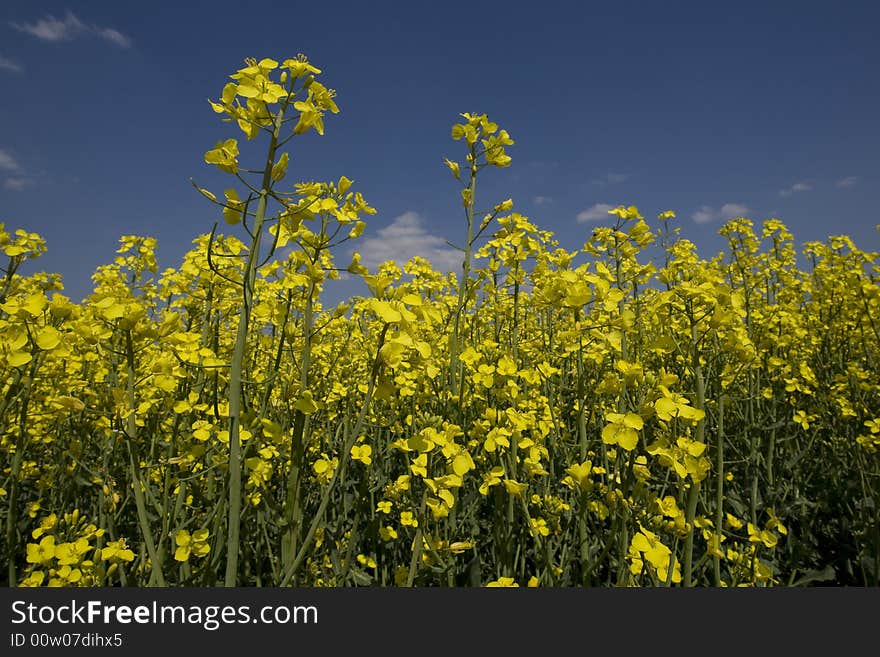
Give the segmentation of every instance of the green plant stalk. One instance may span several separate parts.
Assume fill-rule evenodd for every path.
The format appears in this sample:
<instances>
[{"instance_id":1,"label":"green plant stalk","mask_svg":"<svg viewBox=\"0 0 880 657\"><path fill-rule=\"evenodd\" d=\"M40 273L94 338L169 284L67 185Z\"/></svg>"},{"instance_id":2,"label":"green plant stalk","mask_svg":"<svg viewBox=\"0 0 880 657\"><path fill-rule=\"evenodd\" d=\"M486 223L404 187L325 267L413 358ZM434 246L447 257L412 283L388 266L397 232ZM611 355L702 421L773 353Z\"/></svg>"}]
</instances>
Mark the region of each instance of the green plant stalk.
<instances>
[{"instance_id":1,"label":"green plant stalk","mask_svg":"<svg viewBox=\"0 0 880 657\"><path fill-rule=\"evenodd\" d=\"M149 585L166 586L162 570L161 558L157 551L149 525L141 480L139 474L139 462L135 459L137 435L135 389L134 383L135 377L134 351L130 328L125 333L127 368L128 415L126 419L126 434L128 446L130 470L140 530L151 561L151 573Z\"/></svg>"},{"instance_id":2,"label":"green plant stalk","mask_svg":"<svg viewBox=\"0 0 880 657\"><path fill-rule=\"evenodd\" d=\"M715 533L718 538L718 550L721 550L721 534L724 517L723 507L724 493L724 406L725 398L723 392L719 396L718 407L716 459L716 502L715 525ZM713 556L714 576L714 587L721 587L721 569L720 558L716 552Z\"/></svg>"},{"instance_id":3,"label":"green plant stalk","mask_svg":"<svg viewBox=\"0 0 880 657\"><path fill-rule=\"evenodd\" d=\"M164 469L162 502L160 506L162 521L162 530L160 536L165 537L170 536L170 523L173 517L168 513L170 504L170 498L172 487L170 468L167 464ZM172 437L168 444L165 456L168 461L174 456L174 445L178 442L180 415L175 415L172 433ZM165 562L165 540L160 543L159 550L159 558L161 562Z\"/></svg>"},{"instance_id":4,"label":"green plant stalk","mask_svg":"<svg viewBox=\"0 0 880 657\"><path fill-rule=\"evenodd\" d=\"M272 372L267 381L263 394L258 415L254 420L253 427L259 429L259 424L265 417L268 407L269 400L275 384L279 370L281 366L285 342L285 337L286 329L289 323L292 305L292 291L288 290L288 292L285 303L285 313L279 331L279 341L274 356L269 364L269 371Z\"/></svg>"},{"instance_id":5,"label":"green plant stalk","mask_svg":"<svg viewBox=\"0 0 880 657\"><path fill-rule=\"evenodd\" d=\"M459 338L461 327L461 322L467 296L467 290L469 286L473 235L473 227L477 168L475 148L471 145L471 163L468 189L470 190L469 202L466 207L467 233L466 232L465 253L462 268L462 279L459 283L458 295L450 347L450 368L451 390L453 396L458 396L461 371L461 364L458 357L459 351Z\"/></svg>"},{"instance_id":6,"label":"green plant stalk","mask_svg":"<svg viewBox=\"0 0 880 657\"><path fill-rule=\"evenodd\" d=\"M24 256L11 256L9 260L9 264L5 271L5 275L2 289L0 289L0 304L5 303L8 295L12 289L12 286L15 279L15 274L24 260Z\"/></svg>"},{"instance_id":7,"label":"green plant stalk","mask_svg":"<svg viewBox=\"0 0 880 657\"><path fill-rule=\"evenodd\" d=\"M227 530L226 568L224 582L225 587L236 587L237 575L240 546L240 531L242 495L242 481L240 431L240 416L242 408L242 380L244 357L249 327L249 319L254 285L267 204L272 181L271 174L283 121L284 109L282 105L275 117L275 123L266 159L258 204L254 220L253 239L246 263L242 283L242 305L230 369L229 394L229 500Z\"/></svg>"},{"instance_id":8,"label":"green plant stalk","mask_svg":"<svg viewBox=\"0 0 880 657\"><path fill-rule=\"evenodd\" d=\"M577 354L577 406L578 412L577 421L580 463L585 461L588 450L588 440L586 424L583 348L582 334L578 332L579 347ZM581 569L583 576L582 585L587 586L591 569L589 565L589 548L587 527L582 518L578 525L578 538ZM582 513L586 513L586 497L582 494L580 498ZM575 308L574 313L575 325L579 320L579 311Z\"/></svg>"},{"instance_id":9,"label":"green plant stalk","mask_svg":"<svg viewBox=\"0 0 880 657\"><path fill-rule=\"evenodd\" d=\"M514 504L515 500L514 495L507 495L507 507L504 528L506 528L505 537L505 543L510 546L517 545L516 537L515 512ZM516 463L517 465L516 450L517 446L515 437L511 442L511 448L507 455L507 476L512 479L517 480ZM506 567L513 569L513 564L508 563ZM512 571L505 574L511 575Z\"/></svg>"},{"instance_id":10,"label":"green plant stalk","mask_svg":"<svg viewBox=\"0 0 880 657\"><path fill-rule=\"evenodd\" d=\"M622 584L629 576L629 572L626 557L629 547L629 529L624 517L622 529L618 535L618 564L617 583ZM616 285L619 290L625 292L622 268L622 254L619 240L615 235L615 275ZM617 403L617 412L624 415L627 411L627 386L625 378L621 382L621 390ZM626 495L624 488L626 479L620 474L620 451L616 449L615 469L621 481L619 491L621 495L621 501L625 501ZM621 351L620 360L627 361L629 357L626 329L625 326L621 332ZM626 295L618 301L618 312L622 317L626 306Z\"/></svg>"},{"instance_id":11,"label":"green plant stalk","mask_svg":"<svg viewBox=\"0 0 880 657\"><path fill-rule=\"evenodd\" d=\"M772 494L774 484L774 464L776 441L776 435L777 429L776 424L777 420L776 405L775 397L771 403L772 408L771 421L771 430L767 448L766 460L767 482Z\"/></svg>"},{"instance_id":12,"label":"green plant stalk","mask_svg":"<svg viewBox=\"0 0 880 657\"><path fill-rule=\"evenodd\" d=\"M688 494L686 517L688 532L686 536L684 551L684 563L683 586L688 587L693 586L692 570L693 566L694 521L700 490L700 482L693 481ZM697 326L691 314L691 333L693 348L692 367L693 365L696 388L696 401L695 408L705 411L705 386L699 352L697 336ZM696 424L696 440L704 443L705 416Z\"/></svg>"},{"instance_id":13,"label":"green plant stalk","mask_svg":"<svg viewBox=\"0 0 880 657\"><path fill-rule=\"evenodd\" d=\"M577 364L577 401L578 413L577 418L579 453L581 462L585 461L588 451L588 438L586 424L585 393L583 350L583 340L582 335L578 331L578 347L576 366ZM579 321L579 311L575 308L574 313L575 326Z\"/></svg>"},{"instance_id":14,"label":"green plant stalk","mask_svg":"<svg viewBox=\"0 0 880 657\"><path fill-rule=\"evenodd\" d=\"M6 521L6 543L7 547L9 587L17 586L17 576L15 563L16 543L17 535L15 523L18 518L18 480L21 468L26 440L27 415L30 398L30 387L36 371L36 364L33 364L29 378L28 376L23 385L23 396L19 418L19 429L10 471L10 487Z\"/></svg>"},{"instance_id":15,"label":"green plant stalk","mask_svg":"<svg viewBox=\"0 0 880 657\"><path fill-rule=\"evenodd\" d=\"M284 570L284 575L280 583L281 587L288 586L305 557L317 530L324 517L329 500L336 483L344 474L351 448L356 441L363 427L367 412L370 407L379 370L379 352L384 344L389 325L385 324L380 335L366 395L353 430L346 438L340 457L340 462L324 492L318 509L294 560Z\"/></svg>"},{"instance_id":16,"label":"green plant stalk","mask_svg":"<svg viewBox=\"0 0 880 657\"><path fill-rule=\"evenodd\" d=\"M297 533L300 527L301 514L300 503L300 485L309 417L298 408L295 412L291 442L291 469L288 477L285 510L286 531L282 543L282 568L286 571L295 557L297 550ZM303 330L304 345L301 360L300 393L308 391L311 354L311 343L313 324L313 298L316 284L312 281L309 286L304 313Z\"/></svg>"},{"instance_id":17,"label":"green plant stalk","mask_svg":"<svg viewBox=\"0 0 880 657\"><path fill-rule=\"evenodd\" d=\"M513 298L513 321L511 335L513 358L518 368L519 366L518 355L519 333L519 315L520 295L519 272L519 260L515 265L514 293Z\"/></svg>"},{"instance_id":18,"label":"green plant stalk","mask_svg":"<svg viewBox=\"0 0 880 657\"><path fill-rule=\"evenodd\" d=\"M414 584L414 580L424 547L423 534L423 522L420 522L415 534L410 564L407 575L406 588L412 588ZM428 495L427 489L423 495L420 510L419 517L423 519Z\"/></svg>"}]
</instances>

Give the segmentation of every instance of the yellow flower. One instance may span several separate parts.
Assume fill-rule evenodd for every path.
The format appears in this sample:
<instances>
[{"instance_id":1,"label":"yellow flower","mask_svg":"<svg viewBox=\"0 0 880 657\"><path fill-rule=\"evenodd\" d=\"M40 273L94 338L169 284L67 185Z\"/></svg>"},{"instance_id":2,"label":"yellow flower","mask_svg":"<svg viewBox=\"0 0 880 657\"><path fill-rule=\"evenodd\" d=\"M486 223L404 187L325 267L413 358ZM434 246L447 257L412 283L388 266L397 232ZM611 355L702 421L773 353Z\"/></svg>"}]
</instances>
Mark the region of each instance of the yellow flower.
<instances>
[{"instance_id":1,"label":"yellow flower","mask_svg":"<svg viewBox=\"0 0 880 657\"><path fill-rule=\"evenodd\" d=\"M501 478L504 474L503 467L497 466L492 468L489 472L483 474L483 480L479 488L480 494L484 496L487 495L490 487L501 484Z\"/></svg>"},{"instance_id":2,"label":"yellow flower","mask_svg":"<svg viewBox=\"0 0 880 657\"><path fill-rule=\"evenodd\" d=\"M356 558L358 562L364 567L372 569L377 569L377 563L374 558L362 554L358 554Z\"/></svg>"},{"instance_id":3,"label":"yellow flower","mask_svg":"<svg viewBox=\"0 0 880 657\"><path fill-rule=\"evenodd\" d=\"M371 457L372 449L370 445L353 445L350 451L352 459L360 462L366 465L370 465L372 461Z\"/></svg>"},{"instance_id":4,"label":"yellow flower","mask_svg":"<svg viewBox=\"0 0 880 657\"><path fill-rule=\"evenodd\" d=\"M750 543L757 544L761 544L768 548L774 548L778 542L778 538L776 534L769 530L762 530L756 527L752 523L748 523L747 528Z\"/></svg>"},{"instance_id":5,"label":"yellow flower","mask_svg":"<svg viewBox=\"0 0 880 657\"><path fill-rule=\"evenodd\" d=\"M549 536L550 530L545 519L543 518L535 518L530 521L532 531L536 534L542 536Z\"/></svg>"},{"instance_id":6,"label":"yellow flower","mask_svg":"<svg viewBox=\"0 0 880 657\"><path fill-rule=\"evenodd\" d=\"M55 536L49 535L43 538L39 544L28 544L26 562L34 564L48 565L54 557L56 548L55 543Z\"/></svg>"},{"instance_id":7,"label":"yellow flower","mask_svg":"<svg viewBox=\"0 0 880 657\"><path fill-rule=\"evenodd\" d=\"M661 513L666 517L675 518L681 514L681 510L678 508L676 500L673 496L668 495L661 499L657 499L657 505Z\"/></svg>"},{"instance_id":8,"label":"yellow flower","mask_svg":"<svg viewBox=\"0 0 880 657\"><path fill-rule=\"evenodd\" d=\"M495 368L498 374L502 376L512 376L516 374L517 370L516 363L509 356L504 356L499 361Z\"/></svg>"},{"instance_id":9,"label":"yellow flower","mask_svg":"<svg viewBox=\"0 0 880 657\"><path fill-rule=\"evenodd\" d=\"M644 218L640 215L636 206L623 207L622 205L608 211L608 214L613 214L624 220L636 219L640 219Z\"/></svg>"},{"instance_id":10,"label":"yellow flower","mask_svg":"<svg viewBox=\"0 0 880 657\"><path fill-rule=\"evenodd\" d=\"M484 450L491 453L496 451L500 447L509 448L511 432L507 429L500 427L495 427L489 431L483 444Z\"/></svg>"},{"instance_id":11,"label":"yellow flower","mask_svg":"<svg viewBox=\"0 0 880 657\"><path fill-rule=\"evenodd\" d=\"M317 459L313 464L312 468L316 475L318 480L322 484L327 484L333 476L338 465L338 458L333 457L332 461L326 454L322 454L322 458Z\"/></svg>"},{"instance_id":12,"label":"yellow flower","mask_svg":"<svg viewBox=\"0 0 880 657\"><path fill-rule=\"evenodd\" d=\"M459 163L452 161L448 159L444 159L444 161L447 166L451 171L456 179L460 179L460 167Z\"/></svg>"},{"instance_id":13,"label":"yellow flower","mask_svg":"<svg viewBox=\"0 0 880 657\"><path fill-rule=\"evenodd\" d=\"M379 527L379 533L382 540L387 542L395 540L398 536L397 531L393 527L389 526Z\"/></svg>"},{"instance_id":14,"label":"yellow flower","mask_svg":"<svg viewBox=\"0 0 880 657\"><path fill-rule=\"evenodd\" d=\"M805 411L799 410L795 412L793 417L793 421L801 426L804 430L808 430L810 426L810 419Z\"/></svg>"},{"instance_id":15,"label":"yellow flower","mask_svg":"<svg viewBox=\"0 0 880 657\"><path fill-rule=\"evenodd\" d=\"M573 465L566 469L566 472L569 476L571 485L575 485L579 487L584 491L589 491L593 485L590 476L592 469L592 462L587 460L582 463Z\"/></svg>"},{"instance_id":16,"label":"yellow flower","mask_svg":"<svg viewBox=\"0 0 880 657\"><path fill-rule=\"evenodd\" d=\"M239 154L238 144L236 139L227 139L227 140L216 143L215 148L205 153L205 162L209 164L214 164L218 169L234 175L238 170L238 165L237 158Z\"/></svg>"},{"instance_id":17,"label":"yellow flower","mask_svg":"<svg viewBox=\"0 0 880 657\"><path fill-rule=\"evenodd\" d=\"M45 572L38 570L33 570L28 576L28 577L21 581L19 587L38 587L42 584L45 579Z\"/></svg>"},{"instance_id":18,"label":"yellow flower","mask_svg":"<svg viewBox=\"0 0 880 657\"><path fill-rule=\"evenodd\" d=\"M637 574L641 569L640 555L657 571L657 575L661 581L667 581L669 574L670 558L672 554L670 549L660 541L657 535L642 527L639 532L635 534L631 542L630 553L633 560L632 573ZM681 581L680 565L675 558L671 581L676 584ZM636 562L640 562L637 569Z\"/></svg>"},{"instance_id":19,"label":"yellow flower","mask_svg":"<svg viewBox=\"0 0 880 657\"><path fill-rule=\"evenodd\" d=\"M42 535L54 529L57 524L57 515L53 513L41 520L39 528L32 531L32 538L37 539Z\"/></svg>"},{"instance_id":20,"label":"yellow flower","mask_svg":"<svg viewBox=\"0 0 880 657\"><path fill-rule=\"evenodd\" d=\"M413 459L410 465L410 469L415 476L427 477L427 463L428 455L423 453Z\"/></svg>"},{"instance_id":21,"label":"yellow flower","mask_svg":"<svg viewBox=\"0 0 880 657\"><path fill-rule=\"evenodd\" d=\"M178 530L175 536L175 542L177 546L174 556L175 560L185 562L189 560L190 556L204 557L210 552L210 546L207 542L209 535L209 529L199 529L191 534L186 530Z\"/></svg>"},{"instance_id":22,"label":"yellow flower","mask_svg":"<svg viewBox=\"0 0 880 657\"><path fill-rule=\"evenodd\" d=\"M88 541L84 538L80 538L73 542L63 543L56 546L55 553L55 557L60 565L71 565L79 563L85 554L90 548Z\"/></svg>"},{"instance_id":23,"label":"yellow flower","mask_svg":"<svg viewBox=\"0 0 880 657\"><path fill-rule=\"evenodd\" d=\"M134 554L132 550L128 549L125 539L118 539L120 540L110 542L103 548L101 549L100 558L105 561L122 561L131 562L134 558Z\"/></svg>"},{"instance_id":24,"label":"yellow flower","mask_svg":"<svg viewBox=\"0 0 880 657\"><path fill-rule=\"evenodd\" d=\"M512 577L499 577L499 578L484 585L489 588L519 587L519 586Z\"/></svg>"},{"instance_id":25,"label":"yellow flower","mask_svg":"<svg viewBox=\"0 0 880 657\"><path fill-rule=\"evenodd\" d=\"M644 424L641 416L634 413L629 412L625 414L613 413L606 413L606 419L609 423L604 428L602 432L602 438L604 443L611 445L618 445L627 451L632 451L637 446L639 437L638 431L642 429Z\"/></svg>"},{"instance_id":26,"label":"yellow flower","mask_svg":"<svg viewBox=\"0 0 880 657\"><path fill-rule=\"evenodd\" d=\"M736 530L741 529L743 525L742 521L737 518L729 513L725 513L725 524L732 529Z\"/></svg>"}]
</instances>

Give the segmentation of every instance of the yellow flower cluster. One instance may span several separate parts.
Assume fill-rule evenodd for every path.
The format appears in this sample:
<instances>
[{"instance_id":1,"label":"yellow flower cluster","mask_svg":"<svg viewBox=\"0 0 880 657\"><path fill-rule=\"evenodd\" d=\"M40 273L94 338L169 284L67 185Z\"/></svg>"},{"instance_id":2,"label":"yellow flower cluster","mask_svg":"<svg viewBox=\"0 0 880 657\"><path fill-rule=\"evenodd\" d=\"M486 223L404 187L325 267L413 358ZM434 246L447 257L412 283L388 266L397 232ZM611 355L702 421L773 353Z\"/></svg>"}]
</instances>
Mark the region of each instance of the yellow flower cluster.
<instances>
[{"instance_id":1,"label":"yellow flower cluster","mask_svg":"<svg viewBox=\"0 0 880 657\"><path fill-rule=\"evenodd\" d=\"M247 60L210 106L250 140L268 140L265 162L247 164L235 138L223 139L204 158L238 182L220 196L201 188L230 229L248 232L248 242L215 231L198 236L177 267L158 271L153 238L124 235L114 261L96 269L93 292L79 304L67 299L58 276L22 273L22 265L46 250L39 235L0 228L0 247L6 259L0 282L0 514L9 534L10 583L31 586L179 585L452 586L755 586L792 582L847 554L833 575L840 583L877 584L876 507L880 469L880 260L841 235L806 244L799 254L782 222L736 218L719 229L728 249L703 261L666 210L653 226L634 205L615 207L580 247L569 251L506 200L477 200L477 177L511 164L512 137L484 114L462 114L451 135L465 151L462 161L445 160L466 208L461 270L445 275L421 257L368 270L353 247L374 211L345 175L332 182L286 183L292 160L282 149L287 139L311 129L323 135L325 115L338 113L334 92L315 79L322 71L302 58ZM362 279L368 293L325 308L321 292L342 273Z\"/></svg>"}]
</instances>

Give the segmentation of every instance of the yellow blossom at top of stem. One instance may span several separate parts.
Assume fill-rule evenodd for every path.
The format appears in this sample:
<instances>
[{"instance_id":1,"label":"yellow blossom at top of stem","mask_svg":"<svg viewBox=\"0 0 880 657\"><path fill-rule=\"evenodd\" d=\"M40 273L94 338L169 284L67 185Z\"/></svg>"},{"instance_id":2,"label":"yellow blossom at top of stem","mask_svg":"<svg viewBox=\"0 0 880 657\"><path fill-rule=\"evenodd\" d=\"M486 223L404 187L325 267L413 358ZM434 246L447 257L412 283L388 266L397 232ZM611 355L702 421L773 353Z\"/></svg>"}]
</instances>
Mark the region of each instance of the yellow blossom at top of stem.
<instances>
[{"instance_id":1,"label":"yellow blossom at top of stem","mask_svg":"<svg viewBox=\"0 0 880 657\"><path fill-rule=\"evenodd\" d=\"M617 216L623 220L640 219L644 218L640 214L636 206L631 206L627 207L620 205L608 211L608 214L612 214Z\"/></svg>"}]
</instances>

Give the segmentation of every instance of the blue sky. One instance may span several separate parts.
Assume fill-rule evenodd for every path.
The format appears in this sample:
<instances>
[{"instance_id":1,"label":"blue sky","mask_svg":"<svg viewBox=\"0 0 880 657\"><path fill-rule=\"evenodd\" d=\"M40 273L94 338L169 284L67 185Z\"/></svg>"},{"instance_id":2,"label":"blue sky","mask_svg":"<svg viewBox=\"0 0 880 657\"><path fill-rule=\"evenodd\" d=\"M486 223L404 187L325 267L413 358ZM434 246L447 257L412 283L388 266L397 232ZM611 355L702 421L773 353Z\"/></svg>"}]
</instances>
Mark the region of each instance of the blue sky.
<instances>
[{"instance_id":1,"label":"blue sky","mask_svg":"<svg viewBox=\"0 0 880 657\"><path fill-rule=\"evenodd\" d=\"M880 41L875 37L880 11L874 2L543 2L539 3L261 2L259 11L225 0L206 3L4 0L0 15L0 222L43 234L50 248L36 268L63 274L67 294L78 301L91 290L90 275L98 265L111 261L121 234L149 235L158 238L160 267L175 266L196 235L209 231L219 213L189 185L190 176L218 192L230 181L204 164L203 153L221 138L242 136L218 119L208 104L245 57L284 59L302 52L324 71L321 80L336 91L341 113L326 118L326 133L293 140L288 180L351 178L376 210L358 247L370 264L387 256L426 255L442 267L459 260L444 241L461 242L464 229L457 186L442 158L462 159L462 146L448 134L460 112L487 113L515 138L510 168L488 170L477 191L483 208L512 196L516 208L571 249L580 247L609 205L635 204L649 220L665 209L675 209L684 232L708 258L724 246L716 231L725 218L744 215L757 223L774 216L786 223L799 243L846 232L864 249L879 250L880 160Z\"/></svg>"}]
</instances>

